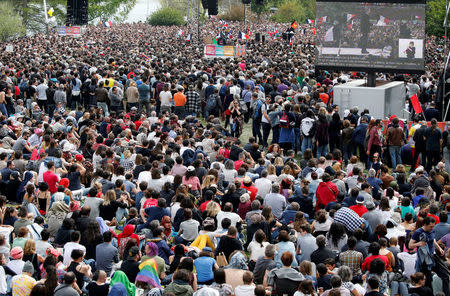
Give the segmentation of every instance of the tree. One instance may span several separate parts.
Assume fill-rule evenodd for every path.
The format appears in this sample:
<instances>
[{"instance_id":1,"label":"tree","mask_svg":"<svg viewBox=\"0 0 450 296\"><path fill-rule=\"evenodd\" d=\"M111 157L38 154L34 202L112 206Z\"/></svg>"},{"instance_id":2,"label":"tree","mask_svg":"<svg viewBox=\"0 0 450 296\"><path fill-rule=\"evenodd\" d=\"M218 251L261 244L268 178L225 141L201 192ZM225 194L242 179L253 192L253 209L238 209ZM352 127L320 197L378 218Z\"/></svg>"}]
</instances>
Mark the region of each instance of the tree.
<instances>
[{"instance_id":1,"label":"tree","mask_svg":"<svg viewBox=\"0 0 450 296\"><path fill-rule=\"evenodd\" d=\"M278 22L282 23L286 23L294 21L300 22L304 22L308 18L315 18L310 16L315 12L312 11L311 4L312 1L290 0L286 1L279 7L277 12L273 15L272 19Z\"/></svg>"},{"instance_id":2,"label":"tree","mask_svg":"<svg viewBox=\"0 0 450 296\"><path fill-rule=\"evenodd\" d=\"M25 28L22 23L22 19L20 15L16 12L14 12L14 6L8 1L0 3L0 41L4 41L8 40L12 38L19 37L25 34Z\"/></svg>"},{"instance_id":3,"label":"tree","mask_svg":"<svg viewBox=\"0 0 450 296\"><path fill-rule=\"evenodd\" d=\"M426 26L426 33L432 35L438 36L440 37L444 35L444 31L443 24L445 17L446 8L445 7L445 0L428 0L427 3Z\"/></svg>"},{"instance_id":4,"label":"tree","mask_svg":"<svg viewBox=\"0 0 450 296\"><path fill-rule=\"evenodd\" d=\"M161 8L153 13L149 18L148 22L152 25L159 26L163 26L182 25L185 23L183 17L179 11L173 8L167 7L165 8Z\"/></svg>"}]
</instances>

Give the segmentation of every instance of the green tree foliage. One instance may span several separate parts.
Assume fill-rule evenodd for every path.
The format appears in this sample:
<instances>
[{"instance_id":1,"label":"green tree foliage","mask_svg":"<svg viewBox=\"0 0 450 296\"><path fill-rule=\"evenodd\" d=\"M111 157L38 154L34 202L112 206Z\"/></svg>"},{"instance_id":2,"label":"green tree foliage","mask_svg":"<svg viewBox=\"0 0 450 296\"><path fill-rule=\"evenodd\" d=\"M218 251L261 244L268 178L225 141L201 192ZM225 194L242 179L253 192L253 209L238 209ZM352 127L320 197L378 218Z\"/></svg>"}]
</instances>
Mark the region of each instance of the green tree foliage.
<instances>
[{"instance_id":1,"label":"green tree foliage","mask_svg":"<svg viewBox=\"0 0 450 296\"><path fill-rule=\"evenodd\" d=\"M22 23L22 18L18 13L14 11L13 5L9 1L5 1L0 3L0 40L5 41L9 39L21 36L25 34L25 28Z\"/></svg>"},{"instance_id":2,"label":"green tree foliage","mask_svg":"<svg viewBox=\"0 0 450 296\"><path fill-rule=\"evenodd\" d=\"M315 18L315 0L286 0L282 5L278 7L278 11L272 16L272 19L278 22L284 23L291 22L295 20L301 23L305 22L307 18Z\"/></svg>"},{"instance_id":3,"label":"green tree foliage","mask_svg":"<svg viewBox=\"0 0 450 296\"><path fill-rule=\"evenodd\" d=\"M162 8L154 12L149 18L148 22L152 25L159 26L163 26L182 25L185 23L183 17L179 11L173 8L167 7L166 8Z\"/></svg>"},{"instance_id":4,"label":"green tree foliage","mask_svg":"<svg viewBox=\"0 0 450 296\"><path fill-rule=\"evenodd\" d=\"M102 20L108 20L118 22L123 22L131 10L136 5L136 0L89 0L89 23L97 23ZM35 32L44 32L46 28L43 4L43 0L13 0L15 4L14 9L22 18L23 25L25 26L27 31L34 33ZM54 10L53 16L56 18L56 22L59 26L65 24L66 18L66 11L67 0L47 0L47 8L48 10L51 6Z\"/></svg>"},{"instance_id":5,"label":"green tree foliage","mask_svg":"<svg viewBox=\"0 0 450 296\"><path fill-rule=\"evenodd\" d=\"M426 30L427 34L438 36L440 37L444 35L444 31L443 24L445 17L445 0L428 0L427 3L426 26Z\"/></svg>"}]
</instances>

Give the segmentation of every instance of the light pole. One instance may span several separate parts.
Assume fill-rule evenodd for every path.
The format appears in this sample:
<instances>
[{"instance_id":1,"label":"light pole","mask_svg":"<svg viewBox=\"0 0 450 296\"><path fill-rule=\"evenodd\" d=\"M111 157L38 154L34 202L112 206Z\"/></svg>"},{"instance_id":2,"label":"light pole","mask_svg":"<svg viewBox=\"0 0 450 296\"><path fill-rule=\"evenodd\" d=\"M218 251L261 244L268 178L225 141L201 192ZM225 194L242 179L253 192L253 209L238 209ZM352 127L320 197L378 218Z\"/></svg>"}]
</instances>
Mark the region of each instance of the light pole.
<instances>
[{"instance_id":1,"label":"light pole","mask_svg":"<svg viewBox=\"0 0 450 296\"><path fill-rule=\"evenodd\" d=\"M49 31L49 21L47 11L47 7L46 0L43 0L43 4L44 12L46 27L46 32L48 35Z\"/></svg>"}]
</instances>

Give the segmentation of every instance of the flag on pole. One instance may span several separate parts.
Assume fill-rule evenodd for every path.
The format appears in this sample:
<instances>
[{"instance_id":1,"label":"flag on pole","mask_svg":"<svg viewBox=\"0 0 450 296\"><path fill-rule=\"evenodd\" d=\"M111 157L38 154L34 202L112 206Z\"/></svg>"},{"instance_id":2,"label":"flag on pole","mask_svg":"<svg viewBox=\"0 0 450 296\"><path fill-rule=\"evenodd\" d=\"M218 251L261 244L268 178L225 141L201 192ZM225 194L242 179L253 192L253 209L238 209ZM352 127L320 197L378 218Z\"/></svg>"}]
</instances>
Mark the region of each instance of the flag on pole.
<instances>
[{"instance_id":1,"label":"flag on pole","mask_svg":"<svg viewBox=\"0 0 450 296\"><path fill-rule=\"evenodd\" d=\"M307 19L307 23L310 24L314 24L314 20L312 19Z\"/></svg>"},{"instance_id":2,"label":"flag on pole","mask_svg":"<svg viewBox=\"0 0 450 296\"><path fill-rule=\"evenodd\" d=\"M327 21L327 16L322 16L324 17L320 17L319 20L319 25L322 24L322 23Z\"/></svg>"},{"instance_id":3,"label":"flag on pole","mask_svg":"<svg viewBox=\"0 0 450 296\"><path fill-rule=\"evenodd\" d=\"M242 32L239 32L238 38L243 40L247 40L249 39L249 35Z\"/></svg>"},{"instance_id":4,"label":"flag on pole","mask_svg":"<svg viewBox=\"0 0 450 296\"><path fill-rule=\"evenodd\" d=\"M177 33L177 37L178 37L184 34L184 32L181 28Z\"/></svg>"},{"instance_id":5,"label":"flag on pole","mask_svg":"<svg viewBox=\"0 0 450 296\"><path fill-rule=\"evenodd\" d=\"M111 27L112 26L112 22L110 21L107 21L103 22L103 25L106 27Z\"/></svg>"},{"instance_id":6,"label":"flag on pole","mask_svg":"<svg viewBox=\"0 0 450 296\"><path fill-rule=\"evenodd\" d=\"M384 26L388 25L389 21L390 21L389 19L385 17L380 15L380 17L376 25L377 26Z\"/></svg>"},{"instance_id":7,"label":"flag on pole","mask_svg":"<svg viewBox=\"0 0 450 296\"><path fill-rule=\"evenodd\" d=\"M347 14L347 22L348 22L353 19L356 15L354 14Z\"/></svg>"},{"instance_id":8,"label":"flag on pole","mask_svg":"<svg viewBox=\"0 0 450 296\"><path fill-rule=\"evenodd\" d=\"M143 54L142 53L142 57L148 62L150 61L150 59L147 55Z\"/></svg>"},{"instance_id":9,"label":"flag on pole","mask_svg":"<svg viewBox=\"0 0 450 296\"><path fill-rule=\"evenodd\" d=\"M185 41L190 42L192 38L192 34L188 34L185 39Z\"/></svg>"},{"instance_id":10,"label":"flag on pole","mask_svg":"<svg viewBox=\"0 0 450 296\"><path fill-rule=\"evenodd\" d=\"M298 27L298 23L295 21L291 24L291 28L295 29L294 30Z\"/></svg>"},{"instance_id":11,"label":"flag on pole","mask_svg":"<svg viewBox=\"0 0 450 296\"><path fill-rule=\"evenodd\" d=\"M347 25L347 27L350 31L352 29L353 25L353 19L350 24Z\"/></svg>"},{"instance_id":12,"label":"flag on pole","mask_svg":"<svg viewBox=\"0 0 450 296\"><path fill-rule=\"evenodd\" d=\"M423 110L421 105L418 99L417 94L414 94L410 99L415 112L418 114L423 113Z\"/></svg>"},{"instance_id":13,"label":"flag on pole","mask_svg":"<svg viewBox=\"0 0 450 296\"><path fill-rule=\"evenodd\" d=\"M330 42L334 41L334 36L333 29L334 31L334 26L333 26L327 30L324 36L324 41L326 42Z\"/></svg>"},{"instance_id":14,"label":"flag on pole","mask_svg":"<svg viewBox=\"0 0 450 296\"><path fill-rule=\"evenodd\" d=\"M293 45L294 37L293 35L292 37L291 35L290 40L289 46L292 46Z\"/></svg>"},{"instance_id":15,"label":"flag on pole","mask_svg":"<svg viewBox=\"0 0 450 296\"><path fill-rule=\"evenodd\" d=\"M313 35L316 35L316 28L313 28Z\"/></svg>"}]
</instances>

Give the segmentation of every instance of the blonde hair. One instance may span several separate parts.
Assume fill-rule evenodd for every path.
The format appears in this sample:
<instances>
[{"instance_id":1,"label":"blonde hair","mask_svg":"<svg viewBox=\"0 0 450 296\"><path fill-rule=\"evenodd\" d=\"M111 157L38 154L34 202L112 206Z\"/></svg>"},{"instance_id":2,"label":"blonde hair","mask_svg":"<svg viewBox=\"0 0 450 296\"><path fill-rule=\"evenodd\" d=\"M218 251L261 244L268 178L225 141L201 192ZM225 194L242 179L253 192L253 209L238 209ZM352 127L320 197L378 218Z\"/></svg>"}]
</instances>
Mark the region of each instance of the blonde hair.
<instances>
[{"instance_id":1,"label":"blonde hair","mask_svg":"<svg viewBox=\"0 0 450 296\"><path fill-rule=\"evenodd\" d=\"M283 160L281 157L276 157L274 161L274 165L277 166L282 166L284 165Z\"/></svg>"},{"instance_id":2,"label":"blonde hair","mask_svg":"<svg viewBox=\"0 0 450 296\"><path fill-rule=\"evenodd\" d=\"M313 274L312 269L312 265L310 261L305 260L303 261L302 261L299 267L299 272L304 275L308 275L312 276Z\"/></svg>"},{"instance_id":3,"label":"blonde hair","mask_svg":"<svg viewBox=\"0 0 450 296\"><path fill-rule=\"evenodd\" d=\"M214 175L206 175L203 181L202 188L207 188L211 187L211 186L215 181L216 179Z\"/></svg>"},{"instance_id":4,"label":"blonde hair","mask_svg":"<svg viewBox=\"0 0 450 296\"><path fill-rule=\"evenodd\" d=\"M276 169L274 165L269 165L267 169L268 175L276 175Z\"/></svg>"},{"instance_id":5,"label":"blonde hair","mask_svg":"<svg viewBox=\"0 0 450 296\"><path fill-rule=\"evenodd\" d=\"M114 190L109 190L105 193L103 205L109 205L111 202L116 200L116 194Z\"/></svg>"},{"instance_id":6,"label":"blonde hair","mask_svg":"<svg viewBox=\"0 0 450 296\"><path fill-rule=\"evenodd\" d=\"M25 242L24 246L24 250L23 254L26 255L31 255L36 253L36 248L35 241L33 239L29 239Z\"/></svg>"},{"instance_id":7,"label":"blonde hair","mask_svg":"<svg viewBox=\"0 0 450 296\"><path fill-rule=\"evenodd\" d=\"M221 210L219 204L213 201L212 201L208 203L206 209L207 216L211 217L215 217L220 211Z\"/></svg>"}]
</instances>

